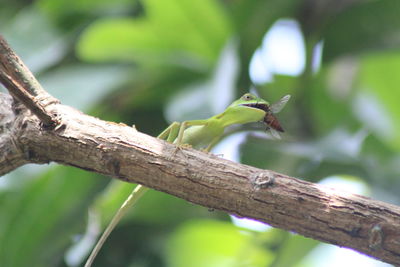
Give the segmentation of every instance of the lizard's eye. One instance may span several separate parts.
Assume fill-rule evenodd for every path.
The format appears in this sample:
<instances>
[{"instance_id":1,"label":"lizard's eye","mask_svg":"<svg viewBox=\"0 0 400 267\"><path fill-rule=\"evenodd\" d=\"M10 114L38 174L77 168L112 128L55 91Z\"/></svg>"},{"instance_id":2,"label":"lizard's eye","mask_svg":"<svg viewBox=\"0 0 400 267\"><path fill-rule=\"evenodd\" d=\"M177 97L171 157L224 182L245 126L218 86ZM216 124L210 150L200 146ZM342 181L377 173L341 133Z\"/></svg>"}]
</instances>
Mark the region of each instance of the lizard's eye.
<instances>
[{"instance_id":1,"label":"lizard's eye","mask_svg":"<svg viewBox=\"0 0 400 267\"><path fill-rule=\"evenodd\" d=\"M242 99L248 101L253 99L253 98L250 94L246 94L242 97L244 98Z\"/></svg>"}]
</instances>

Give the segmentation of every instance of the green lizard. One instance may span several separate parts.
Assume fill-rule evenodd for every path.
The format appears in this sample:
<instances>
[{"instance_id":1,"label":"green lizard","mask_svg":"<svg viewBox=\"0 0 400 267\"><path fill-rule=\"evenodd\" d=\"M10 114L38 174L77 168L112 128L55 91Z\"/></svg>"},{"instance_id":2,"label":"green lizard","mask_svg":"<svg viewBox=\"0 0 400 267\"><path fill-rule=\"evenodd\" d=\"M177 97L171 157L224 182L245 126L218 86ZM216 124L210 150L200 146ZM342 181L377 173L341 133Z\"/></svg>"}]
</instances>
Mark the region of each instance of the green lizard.
<instances>
[{"instance_id":1,"label":"green lizard","mask_svg":"<svg viewBox=\"0 0 400 267\"><path fill-rule=\"evenodd\" d=\"M279 138L279 133L284 131L276 117L272 114L279 112L285 105L290 98L290 95L286 95L277 102L271 105L266 101L251 94L247 93L227 107L225 111L208 119L187 121L180 123L174 122L157 137L177 145L175 152L183 145L189 145L197 149L201 149L208 151L220 140L226 127L235 124L243 124L253 122L263 121L273 136ZM120 220L127 212L148 189L141 185L137 185L114 216L97 243L86 263L84 267L90 267L101 247L111 232Z\"/></svg>"}]
</instances>

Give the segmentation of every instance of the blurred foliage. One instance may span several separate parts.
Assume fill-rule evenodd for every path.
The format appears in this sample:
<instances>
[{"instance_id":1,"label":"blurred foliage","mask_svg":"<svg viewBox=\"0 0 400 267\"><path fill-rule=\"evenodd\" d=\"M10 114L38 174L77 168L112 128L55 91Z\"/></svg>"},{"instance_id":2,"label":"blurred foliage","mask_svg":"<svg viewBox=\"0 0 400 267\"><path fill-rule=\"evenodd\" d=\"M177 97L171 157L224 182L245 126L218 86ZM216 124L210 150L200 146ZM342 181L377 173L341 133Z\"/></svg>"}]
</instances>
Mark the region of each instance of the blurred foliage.
<instances>
[{"instance_id":1,"label":"blurred foliage","mask_svg":"<svg viewBox=\"0 0 400 267\"><path fill-rule=\"evenodd\" d=\"M288 92L293 98L278 117L287 131L281 141L273 140L262 132L247 134L239 148L240 162L277 171L316 182L332 177L361 184L372 197L396 204L400 204L400 156L400 112L397 70L400 66L400 2L396 0L365 1L271 0L174 0L166 1L144 0L84 0L70 1L64 0L0 1L0 31L35 74L46 89L64 103L106 120L135 124L138 129L155 136L173 120L205 118L222 110L233 99L250 89L256 81L249 75L249 66L256 50L261 51L264 36L279 19L297 20L304 38L305 66L302 74L295 76L273 72L273 78L256 86L259 95L274 102ZM0 178L0 266L81 266L96 237L134 186L109 182L109 178L68 167L52 165L47 168L27 166ZM116 229L97 258L96 266L310 266L312 261L304 259L317 246L318 242L275 229L268 229L261 232L234 226L226 214L209 210L159 192L152 191L146 195ZM319 59L315 48L317 44L323 47L319 68L313 62ZM233 128L231 133L248 128Z\"/></svg>"}]
</instances>

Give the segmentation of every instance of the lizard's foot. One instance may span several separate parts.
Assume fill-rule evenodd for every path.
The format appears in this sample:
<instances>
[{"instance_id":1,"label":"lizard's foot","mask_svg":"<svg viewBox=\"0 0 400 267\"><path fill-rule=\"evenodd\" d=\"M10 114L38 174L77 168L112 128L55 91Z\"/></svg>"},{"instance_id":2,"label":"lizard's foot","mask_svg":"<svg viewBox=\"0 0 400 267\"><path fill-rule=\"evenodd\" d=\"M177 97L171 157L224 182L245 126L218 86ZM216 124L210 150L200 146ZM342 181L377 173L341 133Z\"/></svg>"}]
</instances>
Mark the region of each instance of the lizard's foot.
<instances>
[{"instance_id":1,"label":"lizard's foot","mask_svg":"<svg viewBox=\"0 0 400 267\"><path fill-rule=\"evenodd\" d=\"M183 144L181 145L176 145L176 147L174 151L173 152L173 156L175 156L177 152L182 150L184 148L191 148L192 146L188 144Z\"/></svg>"}]
</instances>

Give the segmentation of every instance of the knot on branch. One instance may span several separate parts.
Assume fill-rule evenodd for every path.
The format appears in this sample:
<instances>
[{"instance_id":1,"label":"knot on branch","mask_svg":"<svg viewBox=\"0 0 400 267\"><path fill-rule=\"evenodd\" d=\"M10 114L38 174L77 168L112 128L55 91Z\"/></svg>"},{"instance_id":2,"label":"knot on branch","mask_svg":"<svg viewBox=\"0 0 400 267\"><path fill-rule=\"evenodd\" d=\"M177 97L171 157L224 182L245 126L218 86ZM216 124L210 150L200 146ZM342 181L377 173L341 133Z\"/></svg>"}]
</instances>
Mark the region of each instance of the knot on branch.
<instances>
[{"instance_id":1,"label":"knot on branch","mask_svg":"<svg viewBox=\"0 0 400 267\"><path fill-rule=\"evenodd\" d=\"M382 247L382 245L384 237L384 233L381 225L380 224L376 224L370 229L369 234L369 238L368 242L369 242L368 246L373 250L376 250Z\"/></svg>"},{"instance_id":2,"label":"knot on branch","mask_svg":"<svg viewBox=\"0 0 400 267\"><path fill-rule=\"evenodd\" d=\"M252 183L256 188L256 189L260 189L267 188L273 185L275 181L275 176L273 173L266 171L258 173L257 173L253 175L250 179Z\"/></svg>"}]
</instances>

